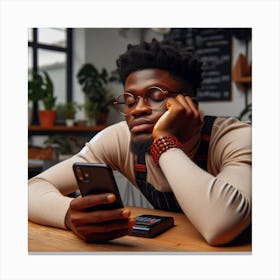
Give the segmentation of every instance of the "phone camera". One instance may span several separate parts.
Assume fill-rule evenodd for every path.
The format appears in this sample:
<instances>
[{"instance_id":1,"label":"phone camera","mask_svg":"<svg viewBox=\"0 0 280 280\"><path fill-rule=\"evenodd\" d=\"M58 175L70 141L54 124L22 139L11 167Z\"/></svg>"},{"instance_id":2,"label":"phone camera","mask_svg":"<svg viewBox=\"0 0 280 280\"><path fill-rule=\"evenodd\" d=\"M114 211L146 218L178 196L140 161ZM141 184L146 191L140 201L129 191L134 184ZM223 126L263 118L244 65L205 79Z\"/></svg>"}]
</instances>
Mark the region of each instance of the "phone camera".
<instances>
[{"instance_id":1,"label":"phone camera","mask_svg":"<svg viewBox=\"0 0 280 280\"><path fill-rule=\"evenodd\" d=\"M84 176L82 170L79 168L76 169L78 179L81 181L85 180L84 179Z\"/></svg>"},{"instance_id":2,"label":"phone camera","mask_svg":"<svg viewBox=\"0 0 280 280\"><path fill-rule=\"evenodd\" d=\"M85 180L89 179L89 175L88 172L85 171L84 174Z\"/></svg>"}]
</instances>

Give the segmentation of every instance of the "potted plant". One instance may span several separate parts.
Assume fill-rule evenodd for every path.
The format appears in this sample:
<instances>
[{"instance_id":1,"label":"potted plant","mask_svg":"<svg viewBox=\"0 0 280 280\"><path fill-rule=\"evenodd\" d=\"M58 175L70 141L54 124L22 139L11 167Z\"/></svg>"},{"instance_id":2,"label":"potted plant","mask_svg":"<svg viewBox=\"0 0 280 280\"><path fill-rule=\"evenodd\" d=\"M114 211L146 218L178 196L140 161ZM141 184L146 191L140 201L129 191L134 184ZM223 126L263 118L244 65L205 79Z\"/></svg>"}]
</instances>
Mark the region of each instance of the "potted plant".
<instances>
[{"instance_id":1,"label":"potted plant","mask_svg":"<svg viewBox=\"0 0 280 280\"><path fill-rule=\"evenodd\" d=\"M87 115L89 119L95 118L97 124L106 123L107 118L109 111L110 106L114 107L113 106L113 97L109 92L108 87L109 83L118 80L113 74L109 75L107 70L104 67L100 72L92 63L85 63L80 69L77 74L77 78L79 83L82 87L82 89L86 96L86 101L85 110Z\"/></svg>"},{"instance_id":2,"label":"potted plant","mask_svg":"<svg viewBox=\"0 0 280 280\"><path fill-rule=\"evenodd\" d=\"M240 120L247 119L251 122L252 120L252 105L250 102L240 113L238 117Z\"/></svg>"},{"instance_id":3,"label":"potted plant","mask_svg":"<svg viewBox=\"0 0 280 280\"><path fill-rule=\"evenodd\" d=\"M38 73L34 73L33 79L28 82L28 95L29 99L37 102L42 101L44 109L39 111L39 117L41 126L46 127L50 127L54 125L56 116L55 107L56 98L54 95L54 90L53 83L51 79L45 70L42 75Z\"/></svg>"},{"instance_id":4,"label":"potted plant","mask_svg":"<svg viewBox=\"0 0 280 280\"><path fill-rule=\"evenodd\" d=\"M64 135L51 135L44 143L45 146L54 148L57 153L59 160L63 160L70 157L76 152L77 152L76 141L76 139L73 139Z\"/></svg>"},{"instance_id":5,"label":"potted plant","mask_svg":"<svg viewBox=\"0 0 280 280\"><path fill-rule=\"evenodd\" d=\"M33 122L36 124L38 120L38 101L42 100L42 99L44 95L43 80L42 76L37 73L33 73L33 78L28 81L28 97L29 123Z\"/></svg>"},{"instance_id":6,"label":"potted plant","mask_svg":"<svg viewBox=\"0 0 280 280\"><path fill-rule=\"evenodd\" d=\"M67 126L73 126L74 124L75 116L78 111L81 110L82 106L75 102L67 102L65 105L66 123Z\"/></svg>"}]
</instances>

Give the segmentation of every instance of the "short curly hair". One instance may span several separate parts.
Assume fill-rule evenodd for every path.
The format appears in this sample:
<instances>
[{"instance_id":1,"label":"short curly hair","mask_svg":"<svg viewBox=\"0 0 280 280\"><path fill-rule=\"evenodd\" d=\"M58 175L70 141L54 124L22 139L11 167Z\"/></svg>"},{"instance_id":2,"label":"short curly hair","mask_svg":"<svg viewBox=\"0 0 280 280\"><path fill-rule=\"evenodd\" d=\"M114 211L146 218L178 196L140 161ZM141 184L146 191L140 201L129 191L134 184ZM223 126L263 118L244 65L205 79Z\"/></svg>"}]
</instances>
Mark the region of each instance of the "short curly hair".
<instances>
[{"instance_id":1,"label":"short curly hair","mask_svg":"<svg viewBox=\"0 0 280 280\"><path fill-rule=\"evenodd\" d=\"M137 70L150 69L156 69L167 70L174 77L186 82L192 86L193 94L196 94L196 91L200 86L202 78L202 61L197 57L192 49L188 47L183 47L173 41L159 41L154 39L150 42L145 42L135 45L129 44L125 53L119 56L116 62L117 64L117 68L122 84L124 85L129 74Z\"/></svg>"}]
</instances>

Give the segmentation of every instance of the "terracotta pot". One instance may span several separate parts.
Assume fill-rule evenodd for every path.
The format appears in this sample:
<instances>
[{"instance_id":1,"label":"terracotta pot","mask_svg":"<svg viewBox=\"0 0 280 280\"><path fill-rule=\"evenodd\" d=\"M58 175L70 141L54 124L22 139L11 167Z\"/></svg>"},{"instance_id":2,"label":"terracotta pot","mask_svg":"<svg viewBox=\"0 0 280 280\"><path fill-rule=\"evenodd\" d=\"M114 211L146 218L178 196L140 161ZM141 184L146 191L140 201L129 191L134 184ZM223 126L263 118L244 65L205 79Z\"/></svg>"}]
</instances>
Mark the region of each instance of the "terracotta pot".
<instances>
[{"instance_id":1,"label":"terracotta pot","mask_svg":"<svg viewBox=\"0 0 280 280\"><path fill-rule=\"evenodd\" d=\"M55 123L56 113L56 111L52 110L41 110L40 112L39 110L39 115L40 125L43 127L53 127Z\"/></svg>"}]
</instances>

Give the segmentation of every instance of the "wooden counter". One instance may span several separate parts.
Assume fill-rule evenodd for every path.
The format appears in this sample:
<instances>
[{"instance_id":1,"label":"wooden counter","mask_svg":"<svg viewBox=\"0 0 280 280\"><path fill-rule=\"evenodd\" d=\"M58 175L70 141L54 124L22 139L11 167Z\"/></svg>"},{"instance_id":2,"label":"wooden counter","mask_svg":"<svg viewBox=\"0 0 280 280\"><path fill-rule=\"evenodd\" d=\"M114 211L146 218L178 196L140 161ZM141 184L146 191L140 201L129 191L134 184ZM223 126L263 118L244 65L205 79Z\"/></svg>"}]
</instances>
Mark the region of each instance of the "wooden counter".
<instances>
[{"instance_id":1,"label":"wooden counter","mask_svg":"<svg viewBox=\"0 0 280 280\"><path fill-rule=\"evenodd\" d=\"M183 214L163 211L132 207L131 206L132 216L137 216L143 214L151 214L169 216L173 216L175 223L174 227L159 235L153 238L143 238L132 236L125 236L103 244L88 244L79 238L70 231L44 226L29 222L28 226L29 232L29 252L244 252L251 253L252 247L250 242L245 242L234 245L217 247L208 245L203 238Z\"/></svg>"}]
</instances>

